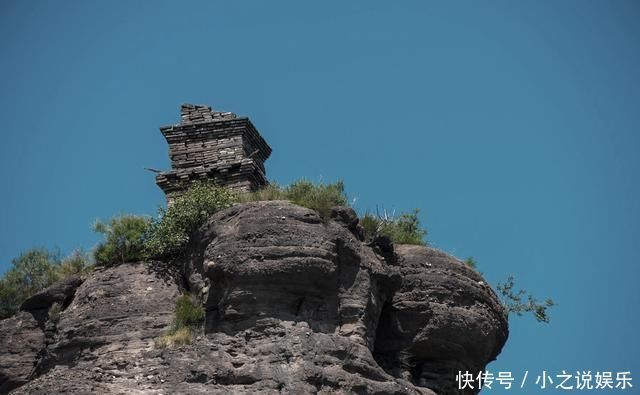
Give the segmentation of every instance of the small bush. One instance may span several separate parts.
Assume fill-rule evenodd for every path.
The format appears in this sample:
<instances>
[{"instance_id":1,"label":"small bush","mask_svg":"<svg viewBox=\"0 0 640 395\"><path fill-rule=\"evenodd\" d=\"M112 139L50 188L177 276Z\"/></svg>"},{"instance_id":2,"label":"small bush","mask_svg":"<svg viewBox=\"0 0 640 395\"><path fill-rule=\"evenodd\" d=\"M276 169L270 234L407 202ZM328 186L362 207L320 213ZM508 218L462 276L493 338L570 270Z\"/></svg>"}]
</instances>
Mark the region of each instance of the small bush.
<instances>
[{"instance_id":1,"label":"small bush","mask_svg":"<svg viewBox=\"0 0 640 395\"><path fill-rule=\"evenodd\" d=\"M108 224L97 220L93 226L93 231L103 234L105 238L104 242L100 243L94 251L95 262L99 265L111 265L121 263L138 261L143 259L144 243L147 234L150 228L151 223L150 219L141 216L129 215L121 215L110 220Z\"/></svg>"},{"instance_id":2,"label":"small bush","mask_svg":"<svg viewBox=\"0 0 640 395\"><path fill-rule=\"evenodd\" d=\"M185 344L191 344L195 330L203 324L205 316L205 312L202 306L194 296L186 294L179 297L176 301L176 310L175 317L168 331L160 338L155 342L156 347L163 348L177 346Z\"/></svg>"},{"instance_id":3,"label":"small bush","mask_svg":"<svg viewBox=\"0 0 640 395\"><path fill-rule=\"evenodd\" d=\"M363 227L366 239L371 240L380 235L384 235L390 237L393 242L399 244L403 244L426 245L424 238L428 232L421 227L418 215L418 208L411 213L404 213L396 218L386 213L383 215L374 215L370 213L365 213L360 220L360 223Z\"/></svg>"},{"instance_id":4,"label":"small bush","mask_svg":"<svg viewBox=\"0 0 640 395\"><path fill-rule=\"evenodd\" d=\"M254 192L243 194L239 196L240 201L244 202L251 201L274 200L288 200L298 205L315 210L319 213L320 217L325 220L330 218L331 208L335 206L342 206L347 204L347 199L344 190L344 183L340 181L330 184L325 184L321 183L315 184L307 180L301 179L285 187L278 186L277 184L273 183L262 189Z\"/></svg>"},{"instance_id":5,"label":"small bush","mask_svg":"<svg viewBox=\"0 0 640 395\"><path fill-rule=\"evenodd\" d=\"M217 186L212 183L197 182L193 184L166 209L160 208L158 219L152 220L147 239L144 244L145 253L149 258L175 257L181 255L193 232L205 223L211 215L218 211L231 206L237 201L237 196L224 187Z\"/></svg>"},{"instance_id":6,"label":"small bush","mask_svg":"<svg viewBox=\"0 0 640 395\"><path fill-rule=\"evenodd\" d=\"M551 298L547 298L543 303L539 303L536 298L529 294L524 290L514 291L514 278L511 274L504 283L498 283L497 288L501 295L501 301L507 313L514 313L519 316L525 313L532 313L535 319L539 322L550 323L550 317L548 313L548 309L554 306L555 302ZM526 301L522 300L526 297Z\"/></svg>"}]
</instances>

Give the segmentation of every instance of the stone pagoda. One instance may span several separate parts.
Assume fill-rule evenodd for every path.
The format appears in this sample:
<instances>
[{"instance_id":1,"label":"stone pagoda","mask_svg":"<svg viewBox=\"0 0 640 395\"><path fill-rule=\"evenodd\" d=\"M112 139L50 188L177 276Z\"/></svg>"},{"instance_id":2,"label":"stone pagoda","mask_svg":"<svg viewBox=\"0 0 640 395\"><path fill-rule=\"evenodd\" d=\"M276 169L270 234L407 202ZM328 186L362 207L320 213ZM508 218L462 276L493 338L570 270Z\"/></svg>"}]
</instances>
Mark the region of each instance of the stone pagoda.
<instances>
[{"instance_id":1,"label":"stone pagoda","mask_svg":"<svg viewBox=\"0 0 640 395\"><path fill-rule=\"evenodd\" d=\"M165 193L169 202L187 188L191 182L198 180L210 180L219 185L223 185L235 191L252 191L267 184L264 162L270 155L272 150L247 117L237 117L234 113L214 111L210 106L183 104L181 108L181 120L179 124L161 127L161 131L168 143L172 170L159 173L156 177L156 183Z\"/></svg>"}]
</instances>

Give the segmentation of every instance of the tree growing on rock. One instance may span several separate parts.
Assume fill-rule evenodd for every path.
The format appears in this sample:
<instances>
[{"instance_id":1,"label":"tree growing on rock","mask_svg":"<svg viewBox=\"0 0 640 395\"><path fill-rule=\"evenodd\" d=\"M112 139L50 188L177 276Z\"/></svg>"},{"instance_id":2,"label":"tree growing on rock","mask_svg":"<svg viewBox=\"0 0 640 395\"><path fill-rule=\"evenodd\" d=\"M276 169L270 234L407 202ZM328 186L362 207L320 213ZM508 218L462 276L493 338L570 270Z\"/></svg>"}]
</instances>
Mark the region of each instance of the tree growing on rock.
<instances>
[{"instance_id":1,"label":"tree growing on rock","mask_svg":"<svg viewBox=\"0 0 640 395\"><path fill-rule=\"evenodd\" d=\"M534 297L526 291L522 289L514 291L515 281L513 275L509 275L506 281L498 283L496 287L502 297L502 303L508 313L513 313L521 317L525 313L531 313L538 322L550 323L550 318L548 309L554 306L555 302L551 298L547 298L541 303Z\"/></svg>"},{"instance_id":2,"label":"tree growing on rock","mask_svg":"<svg viewBox=\"0 0 640 395\"><path fill-rule=\"evenodd\" d=\"M108 223L97 220L93 226L93 230L104 235L105 240L97 246L94 252L95 261L99 265L111 265L121 263L138 261L143 259L144 243L147 234L151 225L151 220L147 217L132 215L122 215L111 219Z\"/></svg>"}]
</instances>

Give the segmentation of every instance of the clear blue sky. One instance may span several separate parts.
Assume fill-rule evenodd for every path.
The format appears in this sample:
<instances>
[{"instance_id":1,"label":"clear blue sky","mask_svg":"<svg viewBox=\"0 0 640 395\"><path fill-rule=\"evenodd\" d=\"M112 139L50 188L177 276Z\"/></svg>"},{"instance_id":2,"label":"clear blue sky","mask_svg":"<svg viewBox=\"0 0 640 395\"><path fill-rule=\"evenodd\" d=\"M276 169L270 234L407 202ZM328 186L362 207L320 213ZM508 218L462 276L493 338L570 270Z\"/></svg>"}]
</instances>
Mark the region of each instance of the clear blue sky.
<instances>
[{"instance_id":1,"label":"clear blue sky","mask_svg":"<svg viewBox=\"0 0 640 395\"><path fill-rule=\"evenodd\" d=\"M510 341L490 370L511 370L514 374L587 370L632 371L634 379L640 370L639 344L640 180L640 2L614 1L365 2L316 2L315 6L298 2L36 1L3 1L0 5L0 183L0 273L8 268L12 257L33 246L59 247L65 253L79 246L89 250L99 239L88 229L93 220L121 213L154 214L164 197L144 167L168 168L167 146L157 127L177 122L181 102L199 103L249 116L274 150L266 164L269 178L284 184L301 177L327 181L343 179L359 210L381 206L400 211L419 207L431 244L461 258L473 256L492 285L513 273L519 285L540 296L551 296L558 302L549 325L538 324L531 318L512 318ZM535 393L532 383L525 393Z\"/></svg>"}]
</instances>

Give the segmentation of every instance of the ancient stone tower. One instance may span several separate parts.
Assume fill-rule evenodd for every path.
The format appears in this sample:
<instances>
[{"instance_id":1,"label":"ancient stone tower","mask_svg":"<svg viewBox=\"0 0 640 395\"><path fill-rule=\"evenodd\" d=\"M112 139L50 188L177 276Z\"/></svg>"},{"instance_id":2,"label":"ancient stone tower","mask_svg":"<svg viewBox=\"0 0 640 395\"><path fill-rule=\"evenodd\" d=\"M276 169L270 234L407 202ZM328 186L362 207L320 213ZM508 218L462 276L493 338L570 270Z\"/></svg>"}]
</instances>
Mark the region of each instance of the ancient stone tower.
<instances>
[{"instance_id":1,"label":"ancient stone tower","mask_svg":"<svg viewBox=\"0 0 640 395\"><path fill-rule=\"evenodd\" d=\"M165 193L169 202L181 193L194 180L211 180L220 185L224 185L235 191L251 191L267 184L265 173L264 162L270 155L271 149L247 117L239 117L229 112L218 112L207 106L187 104L182 104L181 109L181 120L179 124L161 127L161 131L168 143L172 170L160 173L156 177L156 183Z\"/></svg>"}]
</instances>

